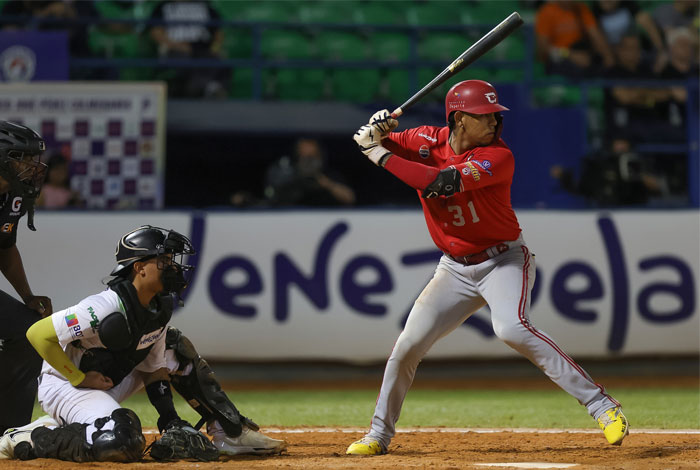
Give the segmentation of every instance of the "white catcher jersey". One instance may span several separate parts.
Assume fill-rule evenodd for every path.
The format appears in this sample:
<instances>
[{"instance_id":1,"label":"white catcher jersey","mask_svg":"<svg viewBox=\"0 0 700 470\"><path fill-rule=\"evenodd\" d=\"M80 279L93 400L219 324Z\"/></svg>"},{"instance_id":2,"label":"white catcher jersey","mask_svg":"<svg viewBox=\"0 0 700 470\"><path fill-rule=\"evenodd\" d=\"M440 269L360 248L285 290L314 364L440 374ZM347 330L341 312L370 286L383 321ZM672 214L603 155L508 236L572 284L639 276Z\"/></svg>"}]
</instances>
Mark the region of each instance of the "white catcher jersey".
<instances>
[{"instance_id":1,"label":"white catcher jersey","mask_svg":"<svg viewBox=\"0 0 700 470\"><path fill-rule=\"evenodd\" d=\"M80 364L84 349L105 348L98 335L98 327L100 322L110 314L118 311L125 312L125 308L116 292L108 289L100 293L89 296L84 299L78 304L52 314L52 321L59 343L76 367ZM136 366L135 370L146 372L153 372L166 366L165 351L165 338L167 330L167 325L155 331L148 332L141 337L137 349L145 349L152 345L153 347L145 359ZM64 377L44 360L42 373L49 373L60 377ZM79 348L71 343L77 340L81 343Z\"/></svg>"}]
</instances>

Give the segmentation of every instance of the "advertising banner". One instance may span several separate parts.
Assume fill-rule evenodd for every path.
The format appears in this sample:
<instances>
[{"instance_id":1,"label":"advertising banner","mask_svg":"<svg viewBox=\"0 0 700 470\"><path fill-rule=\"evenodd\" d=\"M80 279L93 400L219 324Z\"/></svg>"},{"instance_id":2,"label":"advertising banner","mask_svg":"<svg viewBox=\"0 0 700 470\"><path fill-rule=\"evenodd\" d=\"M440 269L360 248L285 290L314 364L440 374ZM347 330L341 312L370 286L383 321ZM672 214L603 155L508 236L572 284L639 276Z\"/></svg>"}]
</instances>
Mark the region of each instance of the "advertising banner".
<instances>
[{"instance_id":1,"label":"advertising banner","mask_svg":"<svg viewBox=\"0 0 700 470\"><path fill-rule=\"evenodd\" d=\"M68 32L1 31L0 36L0 81L11 82L48 81L68 80L69 76Z\"/></svg>"},{"instance_id":2,"label":"advertising banner","mask_svg":"<svg viewBox=\"0 0 700 470\"><path fill-rule=\"evenodd\" d=\"M52 296L55 309L62 309L103 288L99 282L114 266L114 248L121 235L144 222L189 233L199 253L190 261L198 267L185 299L185 306L177 311L172 322L190 337L204 357L228 360L336 360L360 362L386 359L412 305L432 275L440 256L428 234L420 211L346 211L274 212L221 213L37 213L38 232L21 231L19 246L32 287L37 294ZM552 336L563 350L576 357L604 358L641 355L696 354L700 351L700 318L697 302L700 261L700 214L696 211L580 213L521 211L519 216L528 248L536 255L537 277L532 295L531 324ZM497 358L517 355L495 336L485 307L433 347L428 358ZM14 294L3 278L0 288ZM511 295L505 285L503 295Z\"/></svg>"},{"instance_id":3,"label":"advertising banner","mask_svg":"<svg viewBox=\"0 0 700 470\"><path fill-rule=\"evenodd\" d=\"M70 161L71 187L81 194L88 209L157 209L163 206L163 192L165 149L165 85L158 83L72 83L0 84L0 119L21 123L34 129L42 135L47 145L46 159L53 154L60 154Z\"/></svg>"}]
</instances>

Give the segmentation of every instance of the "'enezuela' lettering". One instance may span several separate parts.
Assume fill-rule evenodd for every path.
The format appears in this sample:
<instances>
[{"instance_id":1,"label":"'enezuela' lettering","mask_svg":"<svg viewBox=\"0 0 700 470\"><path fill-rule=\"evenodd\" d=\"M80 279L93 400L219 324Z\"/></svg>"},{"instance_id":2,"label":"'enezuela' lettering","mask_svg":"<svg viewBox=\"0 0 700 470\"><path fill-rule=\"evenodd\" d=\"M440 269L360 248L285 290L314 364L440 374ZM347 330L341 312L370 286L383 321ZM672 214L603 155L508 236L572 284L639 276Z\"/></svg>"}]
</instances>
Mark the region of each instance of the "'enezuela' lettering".
<instances>
[{"instance_id":1,"label":"'enezuela' lettering","mask_svg":"<svg viewBox=\"0 0 700 470\"><path fill-rule=\"evenodd\" d=\"M328 267L333 248L349 228L347 223L341 222L331 227L320 240L316 254L312 273L306 276L287 253L280 252L274 255L274 318L279 322L285 322L290 316L289 290L294 284L318 310L327 310L331 303L328 291ZM693 315L696 301L692 271L682 259L671 256L653 256L639 260L639 270L673 269L680 279L677 284L654 282L641 287L636 298L636 305L641 317L648 322L666 324L685 320ZM572 321L588 323L597 321L602 312L594 308L584 308L581 302L604 298L605 292L597 267L581 261L563 263L553 274L549 288L552 304L557 312ZM253 262L243 256L231 256L218 261L209 277L209 291L212 301L223 313L250 319L258 314L255 305L242 305L238 298L247 295L257 295L263 292L262 276ZM363 254L350 259L340 272L340 293L344 301L355 313L376 316L386 315L389 311L384 303L370 302L367 296L392 292L394 285L390 269L381 259L367 254ZM622 351L627 336L630 311L630 282L622 244L612 219L605 216L598 218L598 226L607 256L612 284L611 326L608 341L608 350ZM437 263L442 253L434 249L405 253L401 258L401 265L412 266ZM473 314L463 326L473 328L486 337L495 337L489 320ZM652 298L657 295L674 296L679 300L676 310L664 312L652 309ZM537 268L536 279L531 295L533 308L538 301L545 281L543 273ZM375 280L369 284L355 282L359 270L373 270ZM247 276L244 282L233 287L224 281L238 270ZM574 290L568 287L573 276L587 284ZM398 326L403 327L405 316Z\"/></svg>"}]
</instances>

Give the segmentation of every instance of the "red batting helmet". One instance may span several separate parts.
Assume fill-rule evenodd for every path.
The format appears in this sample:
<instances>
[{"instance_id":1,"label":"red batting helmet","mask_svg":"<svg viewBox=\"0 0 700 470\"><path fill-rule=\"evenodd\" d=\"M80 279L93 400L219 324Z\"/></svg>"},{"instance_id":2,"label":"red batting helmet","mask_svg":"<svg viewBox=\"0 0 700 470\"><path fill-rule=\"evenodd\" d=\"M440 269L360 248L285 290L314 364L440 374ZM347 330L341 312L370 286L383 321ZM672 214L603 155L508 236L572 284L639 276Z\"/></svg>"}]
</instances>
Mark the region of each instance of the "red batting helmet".
<instances>
[{"instance_id":1,"label":"red batting helmet","mask_svg":"<svg viewBox=\"0 0 700 470\"><path fill-rule=\"evenodd\" d=\"M495 89L490 83L480 80L467 80L456 84L448 91L445 101L446 115L446 120L449 120L449 115L455 111L463 111L472 114L485 114L510 110L498 103L498 97Z\"/></svg>"}]
</instances>

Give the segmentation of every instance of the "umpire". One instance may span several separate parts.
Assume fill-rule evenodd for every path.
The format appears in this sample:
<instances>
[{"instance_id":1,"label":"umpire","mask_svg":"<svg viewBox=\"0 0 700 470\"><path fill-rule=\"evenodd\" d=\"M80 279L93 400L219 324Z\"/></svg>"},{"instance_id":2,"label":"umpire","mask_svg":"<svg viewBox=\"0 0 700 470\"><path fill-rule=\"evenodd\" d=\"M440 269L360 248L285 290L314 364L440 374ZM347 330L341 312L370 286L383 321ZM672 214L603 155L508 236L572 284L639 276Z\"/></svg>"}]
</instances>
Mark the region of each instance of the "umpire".
<instances>
[{"instance_id":1,"label":"umpire","mask_svg":"<svg viewBox=\"0 0 700 470\"><path fill-rule=\"evenodd\" d=\"M34 322L52 313L51 301L48 297L34 295L28 283L20 253L16 245L17 232L19 219L26 214L28 227L34 231L33 221L34 203L46 175L46 165L40 162L40 157L45 149L45 143L37 133L27 127L6 121L0 121L0 270L24 302L20 302L7 293L0 291L0 434L10 427L22 426L30 422L37 390L37 378L40 372L42 360L25 337L26 331Z\"/></svg>"}]
</instances>

